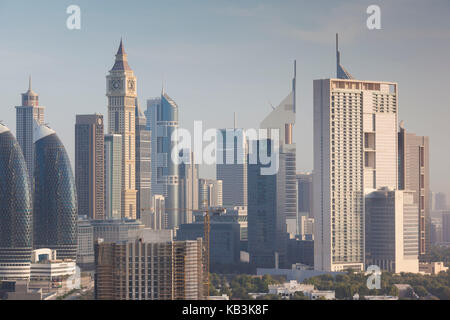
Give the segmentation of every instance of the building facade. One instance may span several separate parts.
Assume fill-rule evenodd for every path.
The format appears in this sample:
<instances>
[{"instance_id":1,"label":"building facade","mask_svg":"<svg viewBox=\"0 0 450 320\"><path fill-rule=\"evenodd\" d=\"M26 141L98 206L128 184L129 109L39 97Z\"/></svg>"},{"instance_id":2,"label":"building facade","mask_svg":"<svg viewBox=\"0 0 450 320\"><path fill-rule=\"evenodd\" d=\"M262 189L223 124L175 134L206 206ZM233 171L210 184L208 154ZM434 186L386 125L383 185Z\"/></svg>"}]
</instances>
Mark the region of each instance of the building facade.
<instances>
[{"instance_id":1,"label":"building facade","mask_svg":"<svg viewBox=\"0 0 450 320\"><path fill-rule=\"evenodd\" d=\"M218 130L217 149L216 178L222 181L223 195L223 206L247 206L247 157L248 151L247 142L247 138L244 133L243 129L232 128L234 129L224 129Z\"/></svg>"},{"instance_id":2,"label":"building facade","mask_svg":"<svg viewBox=\"0 0 450 320\"><path fill-rule=\"evenodd\" d=\"M8 128L0 123L0 279L29 279L30 275L30 267L32 244L32 196L26 163L20 146Z\"/></svg>"},{"instance_id":3,"label":"building facade","mask_svg":"<svg viewBox=\"0 0 450 320\"><path fill-rule=\"evenodd\" d=\"M200 209L206 209L210 207L223 207L223 184L221 180L205 179L199 179L198 186L198 193L199 199L198 201Z\"/></svg>"},{"instance_id":4,"label":"building facade","mask_svg":"<svg viewBox=\"0 0 450 320\"><path fill-rule=\"evenodd\" d=\"M372 192L367 196L365 205L366 219L366 255L367 265L377 265L383 270L395 273L406 272L419 273L419 235L418 231L419 227L419 223L417 205L414 200L414 192L408 191L392 190L385 188Z\"/></svg>"},{"instance_id":5,"label":"building facade","mask_svg":"<svg viewBox=\"0 0 450 320\"><path fill-rule=\"evenodd\" d=\"M298 201L298 209L299 215L306 213L309 218L313 218L312 214L313 212L312 207L313 199L312 195L313 195L313 173L297 173L297 179Z\"/></svg>"},{"instance_id":6,"label":"building facade","mask_svg":"<svg viewBox=\"0 0 450 320\"><path fill-rule=\"evenodd\" d=\"M151 185L151 133L147 126L147 121L145 116L138 104L138 99L136 99L135 119L136 127L136 184L137 196L136 200L137 218L140 219L143 213L146 212L151 211L151 202L152 198Z\"/></svg>"},{"instance_id":7,"label":"building facade","mask_svg":"<svg viewBox=\"0 0 450 320\"><path fill-rule=\"evenodd\" d=\"M172 241L170 229L157 231L146 229L141 232L137 233L128 240L120 243L114 243L100 242L96 244L96 264L95 297L99 300L198 300L203 298L202 285L203 278L202 269L202 243L201 239L194 241Z\"/></svg>"},{"instance_id":8,"label":"building facade","mask_svg":"<svg viewBox=\"0 0 450 320\"><path fill-rule=\"evenodd\" d=\"M66 151L64 146L54 131L43 124L42 126L35 126L34 134L35 154L34 185L33 232L34 249L47 248L56 250L58 259L67 259L76 260L77 252L77 199L76 188L71 165Z\"/></svg>"},{"instance_id":9,"label":"building facade","mask_svg":"<svg viewBox=\"0 0 450 320\"><path fill-rule=\"evenodd\" d=\"M405 128L403 122L400 123L400 131L398 135L399 161L399 190L409 190L414 191L414 202L418 205L419 215L419 253L422 259L429 250L431 234L431 218L429 178L429 137L417 136L412 133L408 133Z\"/></svg>"},{"instance_id":10,"label":"building facade","mask_svg":"<svg viewBox=\"0 0 450 320\"><path fill-rule=\"evenodd\" d=\"M99 114L91 115L77 115L75 127L75 179L77 188L78 208L78 214L89 217L91 219L105 219L105 209L104 188L105 184L104 177L104 129L103 116Z\"/></svg>"},{"instance_id":11,"label":"building facade","mask_svg":"<svg viewBox=\"0 0 450 320\"><path fill-rule=\"evenodd\" d=\"M179 167L179 190L180 194L179 197L180 209L182 213L180 223L192 223L193 219L192 215L193 211L199 209L199 180L198 175L199 169L198 164L195 164L194 159L194 153L188 149L184 149L179 153L183 160Z\"/></svg>"},{"instance_id":12,"label":"building facade","mask_svg":"<svg viewBox=\"0 0 450 320\"><path fill-rule=\"evenodd\" d=\"M135 117L135 101L137 94L137 82L134 73L128 64L128 60L121 40L113 68L109 72L106 78L106 83L108 102L108 110L109 134L118 134L122 135L122 204L121 217L135 219L137 215L136 210L136 167L135 152L136 148Z\"/></svg>"},{"instance_id":13,"label":"building facade","mask_svg":"<svg viewBox=\"0 0 450 320\"><path fill-rule=\"evenodd\" d=\"M160 98L156 98L147 100L147 125L151 132L152 147L152 193L162 195L165 199L167 218L167 227L171 229L177 227L181 220L182 211L180 211L179 198L179 166L172 160L171 153L174 147L174 142L171 135L175 134L179 124L178 119L178 107L174 100L169 97L163 90Z\"/></svg>"},{"instance_id":14,"label":"building facade","mask_svg":"<svg viewBox=\"0 0 450 320\"><path fill-rule=\"evenodd\" d=\"M104 167L105 172L104 174L105 188L104 186L105 194L105 219L122 219L122 139L122 135L116 134L108 134L104 136L104 146L105 154L104 158L105 162Z\"/></svg>"}]
</instances>

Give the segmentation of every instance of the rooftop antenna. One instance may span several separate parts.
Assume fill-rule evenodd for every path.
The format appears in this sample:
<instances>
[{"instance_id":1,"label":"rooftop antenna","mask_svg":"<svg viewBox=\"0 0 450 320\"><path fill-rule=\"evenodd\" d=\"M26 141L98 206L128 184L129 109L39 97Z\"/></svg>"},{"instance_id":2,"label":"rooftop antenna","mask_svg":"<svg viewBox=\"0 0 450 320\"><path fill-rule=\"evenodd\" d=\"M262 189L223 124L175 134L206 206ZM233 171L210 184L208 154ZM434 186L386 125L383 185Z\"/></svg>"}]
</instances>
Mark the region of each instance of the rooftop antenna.
<instances>
[{"instance_id":1,"label":"rooftop antenna","mask_svg":"<svg viewBox=\"0 0 450 320\"><path fill-rule=\"evenodd\" d=\"M29 89L27 90L31 91L32 86L32 82L31 75L29 75Z\"/></svg>"},{"instance_id":2,"label":"rooftop antenna","mask_svg":"<svg viewBox=\"0 0 450 320\"><path fill-rule=\"evenodd\" d=\"M238 128L237 127L237 123L236 112L234 112L234 129Z\"/></svg>"},{"instance_id":3,"label":"rooftop antenna","mask_svg":"<svg viewBox=\"0 0 450 320\"><path fill-rule=\"evenodd\" d=\"M275 110L276 109L271 102L269 98L268 101L268 102L272 109Z\"/></svg>"},{"instance_id":4,"label":"rooftop antenna","mask_svg":"<svg viewBox=\"0 0 450 320\"><path fill-rule=\"evenodd\" d=\"M293 110L295 114L296 112L296 60L294 60L294 77L292 82L293 98Z\"/></svg>"}]
</instances>

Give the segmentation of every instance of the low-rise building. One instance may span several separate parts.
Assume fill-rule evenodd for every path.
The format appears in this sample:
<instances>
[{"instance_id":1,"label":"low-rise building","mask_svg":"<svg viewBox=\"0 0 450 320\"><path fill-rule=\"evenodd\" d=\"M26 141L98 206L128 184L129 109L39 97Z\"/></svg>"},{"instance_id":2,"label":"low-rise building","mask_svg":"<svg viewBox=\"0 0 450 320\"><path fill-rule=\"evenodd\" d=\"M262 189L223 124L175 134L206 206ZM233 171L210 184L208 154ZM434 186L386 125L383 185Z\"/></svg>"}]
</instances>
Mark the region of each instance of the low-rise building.
<instances>
[{"instance_id":1,"label":"low-rise building","mask_svg":"<svg viewBox=\"0 0 450 320\"><path fill-rule=\"evenodd\" d=\"M33 281L44 280L52 282L60 282L76 275L76 262L73 260L60 260L56 259L56 250L44 248L41 249L33 250L31 260L31 280Z\"/></svg>"},{"instance_id":2,"label":"low-rise building","mask_svg":"<svg viewBox=\"0 0 450 320\"><path fill-rule=\"evenodd\" d=\"M445 267L443 262L429 262L431 263L424 262L420 262L419 265L419 272L422 273L426 274L435 275L439 274L441 272L446 272L448 269L448 267Z\"/></svg>"},{"instance_id":3,"label":"low-rise building","mask_svg":"<svg viewBox=\"0 0 450 320\"><path fill-rule=\"evenodd\" d=\"M282 284L276 284L267 286L269 290L269 294L273 294L278 295L285 299L287 298L288 299L293 296L296 292L310 292L314 291L314 285L306 284L302 284L298 283L295 279L290 281Z\"/></svg>"}]
</instances>

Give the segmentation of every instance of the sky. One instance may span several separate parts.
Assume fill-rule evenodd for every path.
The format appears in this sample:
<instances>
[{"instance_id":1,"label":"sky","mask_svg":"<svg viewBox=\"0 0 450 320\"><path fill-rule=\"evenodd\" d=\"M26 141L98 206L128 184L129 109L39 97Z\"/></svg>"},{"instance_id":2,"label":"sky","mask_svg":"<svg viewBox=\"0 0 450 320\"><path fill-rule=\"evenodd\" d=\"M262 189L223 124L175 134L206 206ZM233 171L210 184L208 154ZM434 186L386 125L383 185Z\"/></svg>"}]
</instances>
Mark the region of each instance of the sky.
<instances>
[{"instance_id":1,"label":"sky","mask_svg":"<svg viewBox=\"0 0 450 320\"><path fill-rule=\"evenodd\" d=\"M130 65L138 79L138 94L141 106L145 107L147 98L159 96L163 82L165 90L180 106L180 127L192 129L194 120L202 120L204 128L233 127L233 112L237 112L238 127L257 128L266 115L289 93L293 74L293 60L297 60L297 120L294 130L294 140L297 145L297 171L311 171L313 164L313 97L312 90L313 80L335 77L335 32L340 34L341 62L354 77L361 80L393 81L399 83L399 120L404 120L407 131L430 137L431 187L433 191L450 194L450 89L450 4L449 0L343 1L328 0L308 1L267 0L127 1L104 0L88 1L42 0L38 1L0 0L1 75L0 80L0 120L15 132L15 107L21 103L20 94L27 90L28 76L32 75L33 88L40 96L40 104L46 107L45 120L60 136L73 162L75 114L107 113L106 84L105 77L113 65L116 51L122 36ZM66 8L73 3L81 8L81 30L68 30ZM381 30L369 30L366 25L368 6L373 4L381 7ZM209 168L202 168L201 174L211 177L215 172Z\"/></svg>"}]
</instances>

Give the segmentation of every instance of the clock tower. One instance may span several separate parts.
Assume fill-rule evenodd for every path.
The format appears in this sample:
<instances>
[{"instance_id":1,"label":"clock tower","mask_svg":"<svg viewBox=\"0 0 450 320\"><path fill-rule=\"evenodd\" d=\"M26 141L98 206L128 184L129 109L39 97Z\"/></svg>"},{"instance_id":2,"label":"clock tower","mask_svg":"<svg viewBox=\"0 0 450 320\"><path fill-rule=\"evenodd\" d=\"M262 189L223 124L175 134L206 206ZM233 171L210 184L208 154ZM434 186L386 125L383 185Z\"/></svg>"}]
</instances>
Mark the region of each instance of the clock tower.
<instances>
[{"instance_id":1,"label":"clock tower","mask_svg":"<svg viewBox=\"0 0 450 320\"><path fill-rule=\"evenodd\" d=\"M137 96L136 79L133 72L128 64L127 57L121 40L119 48L116 55L115 63L106 78L106 85L108 101L108 128L109 134L118 134L122 135L122 197L121 201L122 205L122 218L136 219L136 198L135 177L135 100Z\"/></svg>"}]
</instances>

